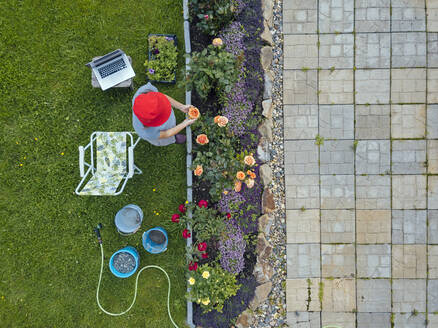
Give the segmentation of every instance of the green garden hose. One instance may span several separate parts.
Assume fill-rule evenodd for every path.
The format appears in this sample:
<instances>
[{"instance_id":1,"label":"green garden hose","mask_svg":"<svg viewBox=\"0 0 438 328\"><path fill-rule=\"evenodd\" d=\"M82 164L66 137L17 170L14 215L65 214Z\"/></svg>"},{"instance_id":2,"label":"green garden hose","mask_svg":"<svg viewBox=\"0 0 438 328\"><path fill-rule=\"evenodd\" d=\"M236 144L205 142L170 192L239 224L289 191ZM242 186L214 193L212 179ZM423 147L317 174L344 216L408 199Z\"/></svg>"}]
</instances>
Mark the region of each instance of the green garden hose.
<instances>
[{"instance_id":1,"label":"green garden hose","mask_svg":"<svg viewBox=\"0 0 438 328\"><path fill-rule=\"evenodd\" d=\"M171 315L170 310L170 294L171 284L169 276L166 271L162 268L158 266L154 265L149 265L144 267L140 269L136 276L135 291L133 300L131 304L128 309L122 312L118 313L112 313L104 309L101 305L99 299L99 293L102 276L104 263L104 256L103 247L102 243L99 243L101 251L101 265L98 285L97 287L96 298L98 306L103 312L109 315L114 316L120 316L130 311L136 300L138 287L138 282L139 276L143 270L152 268L157 269L163 272L167 278L169 287L168 292L167 303L168 315L171 321L175 328L179 328L174 321Z\"/></svg>"}]
</instances>

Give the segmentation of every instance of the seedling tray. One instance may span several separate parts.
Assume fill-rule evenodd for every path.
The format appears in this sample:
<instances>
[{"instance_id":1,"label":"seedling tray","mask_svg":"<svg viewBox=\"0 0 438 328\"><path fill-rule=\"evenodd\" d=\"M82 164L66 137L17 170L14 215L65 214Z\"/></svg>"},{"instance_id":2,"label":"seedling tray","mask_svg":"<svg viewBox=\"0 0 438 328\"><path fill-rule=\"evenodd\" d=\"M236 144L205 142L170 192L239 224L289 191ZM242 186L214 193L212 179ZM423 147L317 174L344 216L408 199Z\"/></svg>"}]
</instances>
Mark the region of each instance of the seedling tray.
<instances>
[{"instance_id":1,"label":"seedling tray","mask_svg":"<svg viewBox=\"0 0 438 328\"><path fill-rule=\"evenodd\" d=\"M149 61L153 61L154 60L154 56L151 52L149 48L149 38L152 36L162 36L172 38L174 44L176 48L177 46L177 36L174 34L148 34L148 59ZM175 76L173 80L172 81L154 80L148 80L151 82L155 83L174 84L176 83L176 70L174 73Z\"/></svg>"}]
</instances>

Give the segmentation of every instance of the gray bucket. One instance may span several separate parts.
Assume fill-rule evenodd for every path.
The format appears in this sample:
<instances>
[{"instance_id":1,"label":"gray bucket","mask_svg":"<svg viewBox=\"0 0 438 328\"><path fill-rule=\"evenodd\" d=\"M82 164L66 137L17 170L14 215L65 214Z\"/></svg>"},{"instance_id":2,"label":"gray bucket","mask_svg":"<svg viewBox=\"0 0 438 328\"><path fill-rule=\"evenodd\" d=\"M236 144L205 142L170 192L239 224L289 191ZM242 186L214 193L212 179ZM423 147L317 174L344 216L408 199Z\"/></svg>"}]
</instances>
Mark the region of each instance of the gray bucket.
<instances>
[{"instance_id":1,"label":"gray bucket","mask_svg":"<svg viewBox=\"0 0 438 328\"><path fill-rule=\"evenodd\" d=\"M128 204L120 210L117 213L115 217L115 224L117 229L120 234L127 236L135 233L140 229L143 218L143 213L140 207L136 205L132 204Z\"/></svg>"}]
</instances>

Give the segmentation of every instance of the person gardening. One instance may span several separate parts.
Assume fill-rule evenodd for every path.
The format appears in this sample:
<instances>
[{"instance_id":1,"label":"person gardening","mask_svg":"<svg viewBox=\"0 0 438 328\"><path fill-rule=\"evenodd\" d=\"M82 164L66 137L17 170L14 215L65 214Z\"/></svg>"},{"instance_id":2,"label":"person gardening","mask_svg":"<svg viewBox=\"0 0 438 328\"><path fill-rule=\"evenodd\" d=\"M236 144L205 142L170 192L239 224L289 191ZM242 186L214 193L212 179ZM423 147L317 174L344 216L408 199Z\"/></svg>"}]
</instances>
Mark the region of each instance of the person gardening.
<instances>
[{"instance_id":1,"label":"person gardening","mask_svg":"<svg viewBox=\"0 0 438 328\"><path fill-rule=\"evenodd\" d=\"M187 118L176 126L176 119L172 107L180 110L184 113L188 113L191 105L184 105L172 98L162 93L158 92L157 88L150 83L140 87L135 94L132 101L133 117L133 127L139 137L156 146L166 146L174 143L181 144L186 141L186 136L178 133L182 130L196 121L196 119Z\"/></svg>"}]
</instances>

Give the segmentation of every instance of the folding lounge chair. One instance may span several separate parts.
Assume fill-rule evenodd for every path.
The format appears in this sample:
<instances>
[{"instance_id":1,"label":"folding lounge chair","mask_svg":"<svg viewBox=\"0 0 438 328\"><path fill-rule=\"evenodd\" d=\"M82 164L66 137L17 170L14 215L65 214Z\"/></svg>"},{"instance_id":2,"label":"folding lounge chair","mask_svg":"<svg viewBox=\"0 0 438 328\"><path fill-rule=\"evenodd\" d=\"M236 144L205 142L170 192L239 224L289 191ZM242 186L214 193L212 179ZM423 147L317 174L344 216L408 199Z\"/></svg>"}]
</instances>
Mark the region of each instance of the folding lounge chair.
<instances>
[{"instance_id":1,"label":"folding lounge chair","mask_svg":"<svg viewBox=\"0 0 438 328\"><path fill-rule=\"evenodd\" d=\"M93 132L90 137L90 142L86 147L79 146L79 165L81 180L75 191L76 195L94 195L98 196L113 195L118 195L122 193L128 179L132 178L134 174L142 174L142 172L138 167L134 165L134 149L140 139L139 137L135 143L131 132ZM84 162L85 151L90 147L91 157L91 163ZM130 137L130 145L127 149L126 137ZM82 189L81 188L90 173L91 177ZM94 159L94 149L96 149L96 162ZM86 165L89 169L84 173ZM128 162L127 159L127 152L128 154Z\"/></svg>"}]
</instances>

